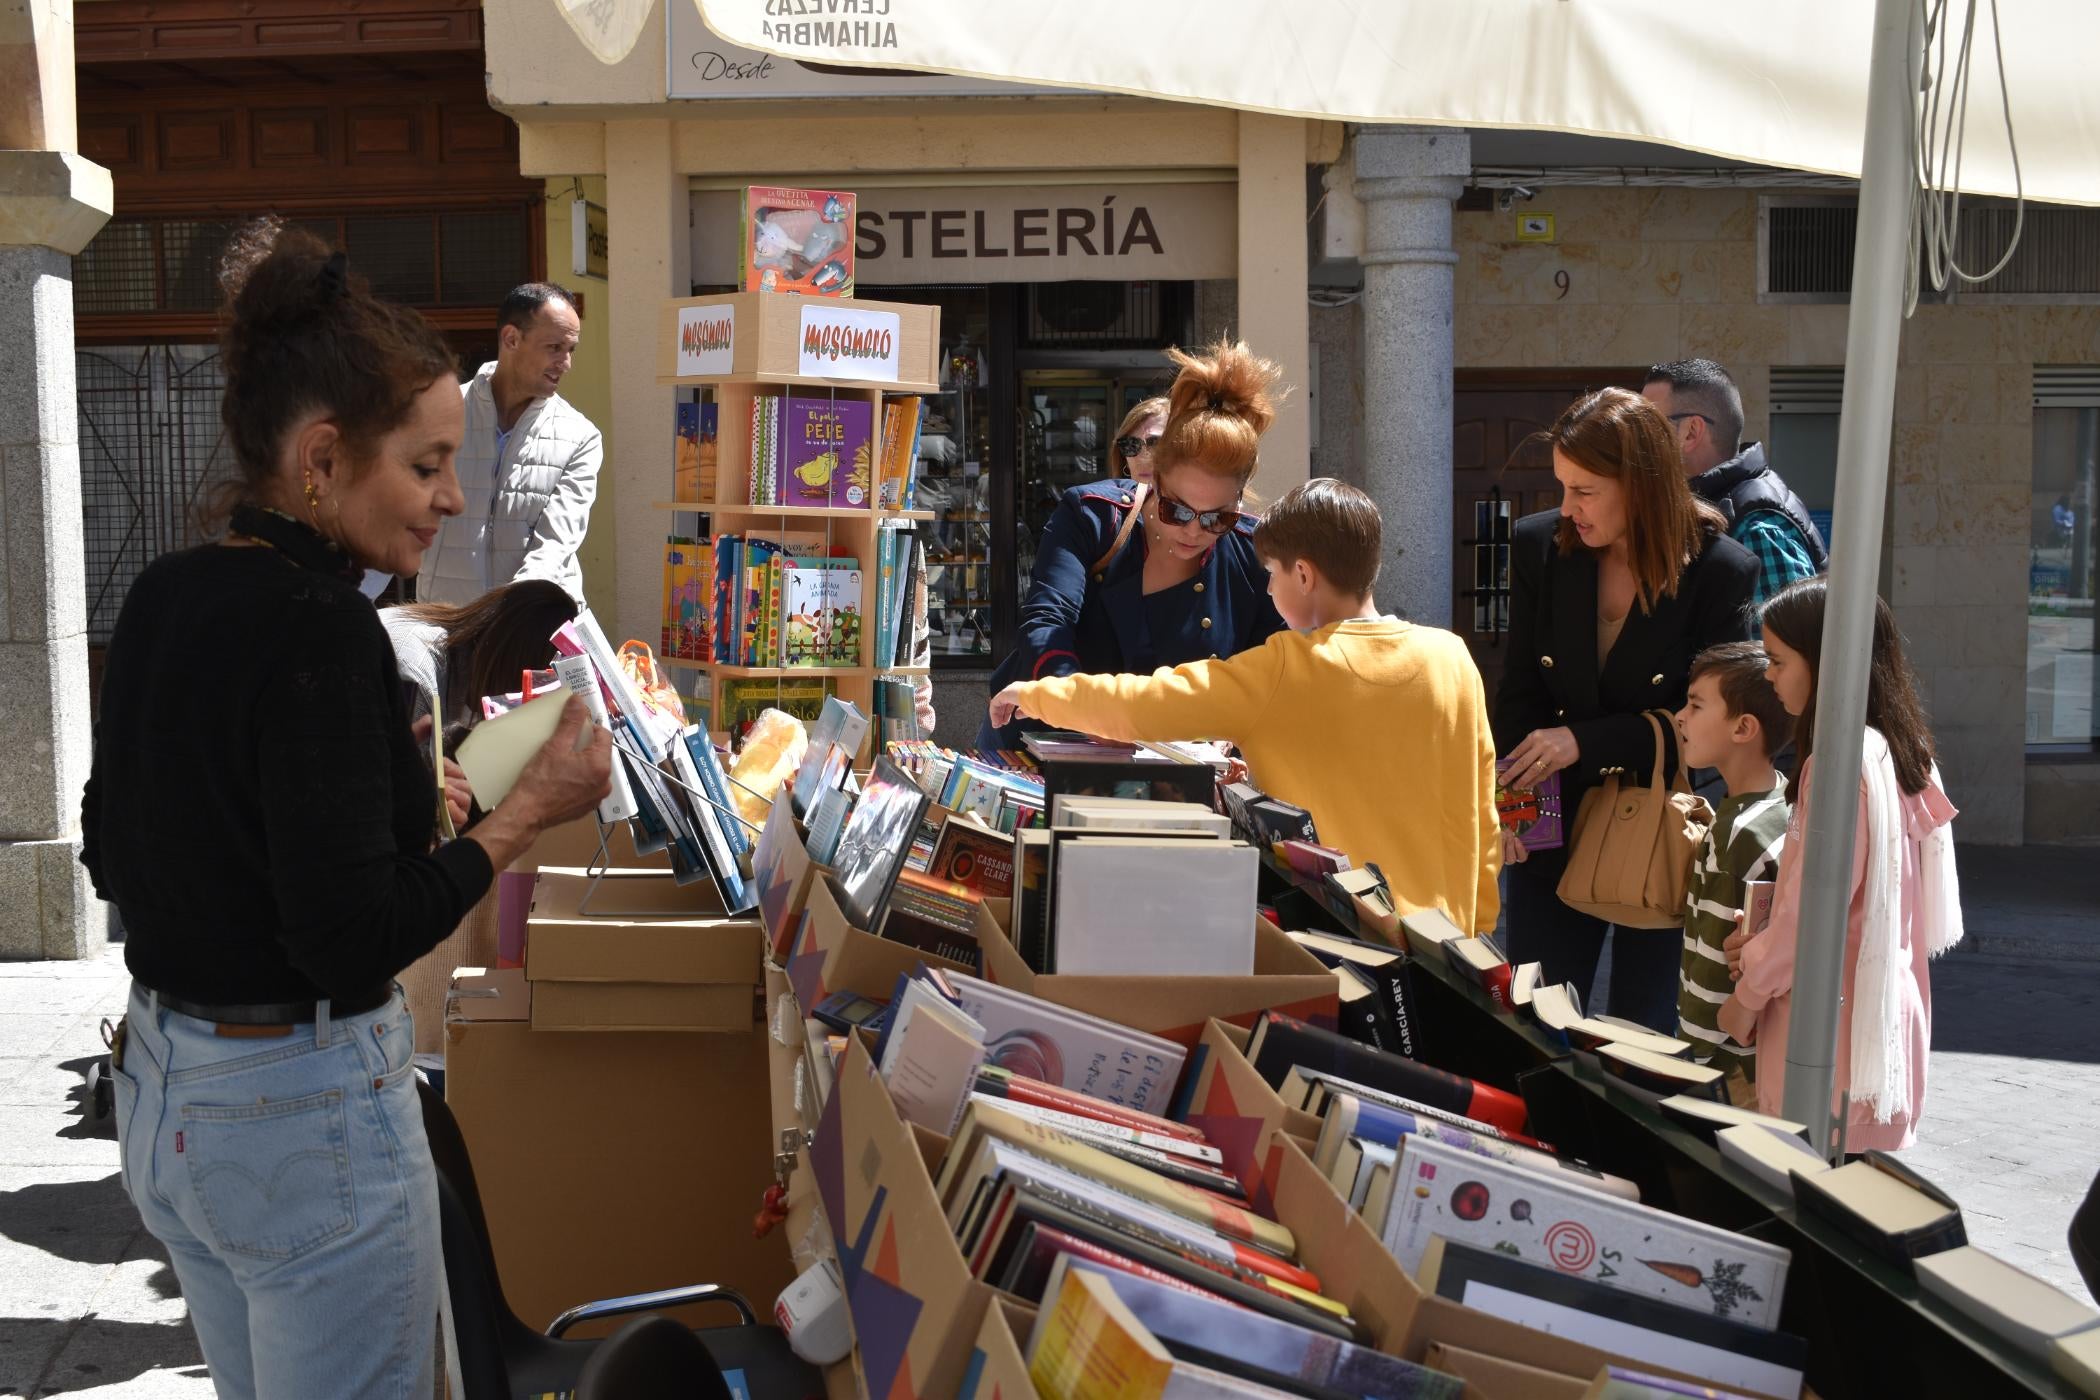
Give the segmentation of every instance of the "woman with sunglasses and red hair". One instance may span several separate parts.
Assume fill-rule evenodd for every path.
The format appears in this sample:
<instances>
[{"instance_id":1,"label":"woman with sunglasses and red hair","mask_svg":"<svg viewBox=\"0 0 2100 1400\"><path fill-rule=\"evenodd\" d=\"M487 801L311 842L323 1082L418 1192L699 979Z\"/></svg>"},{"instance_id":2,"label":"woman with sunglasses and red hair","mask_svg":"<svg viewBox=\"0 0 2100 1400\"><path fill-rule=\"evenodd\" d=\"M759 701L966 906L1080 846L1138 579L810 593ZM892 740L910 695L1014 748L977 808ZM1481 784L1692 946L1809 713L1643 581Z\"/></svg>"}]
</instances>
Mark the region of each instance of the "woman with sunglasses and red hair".
<instances>
[{"instance_id":1,"label":"woman with sunglasses and red hair","mask_svg":"<svg viewBox=\"0 0 2100 1400\"><path fill-rule=\"evenodd\" d=\"M1251 544L1257 517L1243 510L1245 488L1257 465L1259 440L1275 418L1277 367L1239 343L1221 341L1199 354L1168 352L1178 369L1156 442L1142 426L1138 442L1117 444L1135 474L1140 461L1151 469L1151 480L1108 479L1069 489L1046 527L1021 617L1019 646L999 665L990 684L994 695L1013 682L1081 673L1142 673L1252 648L1285 625L1268 596L1266 573ZM988 718L977 736L980 749L1017 749L1028 720L995 727Z\"/></svg>"}]
</instances>

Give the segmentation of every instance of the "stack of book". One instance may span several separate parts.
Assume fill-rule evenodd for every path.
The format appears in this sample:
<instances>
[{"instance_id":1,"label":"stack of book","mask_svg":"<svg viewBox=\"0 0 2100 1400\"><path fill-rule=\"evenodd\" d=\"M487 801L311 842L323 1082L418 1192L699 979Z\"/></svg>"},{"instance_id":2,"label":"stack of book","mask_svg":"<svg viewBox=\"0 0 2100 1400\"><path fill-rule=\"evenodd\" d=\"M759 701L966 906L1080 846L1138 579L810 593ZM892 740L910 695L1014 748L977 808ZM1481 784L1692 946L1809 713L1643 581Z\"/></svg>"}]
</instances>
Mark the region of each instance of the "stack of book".
<instances>
[{"instance_id":1,"label":"stack of book","mask_svg":"<svg viewBox=\"0 0 2100 1400\"><path fill-rule=\"evenodd\" d=\"M1183 746L1114 741L1066 731L1043 731L1023 734L1023 744L1042 773L1050 818L1056 820L1058 798L1067 795L1192 802L1211 807L1215 803L1216 769Z\"/></svg>"},{"instance_id":2,"label":"stack of book","mask_svg":"<svg viewBox=\"0 0 2100 1400\"><path fill-rule=\"evenodd\" d=\"M923 666L930 661L931 638L927 625L925 545L903 529L884 528L876 534L877 565L873 665L877 669Z\"/></svg>"},{"instance_id":3,"label":"stack of book","mask_svg":"<svg viewBox=\"0 0 2100 1400\"><path fill-rule=\"evenodd\" d=\"M1011 918L1014 944L1023 960L1035 972L1154 975L1245 975L1253 971L1258 853L1232 836L1228 820L1201 803L1079 796L1060 796L1048 827L1017 828Z\"/></svg>"},{"instance_id":4,"label":"stack of book","mask_svg":"<svg viewBox=\"0 0 2100 1400\"><path fill-rule=\"evenodd\" d=\"M907 511L915 508L919 453L924 421L924 402L917 395L891 397L884 405L882 431L878 453L877 503L882 510Z\"/></svg>"},{"instance_id":5,"label":"stack of book","mask_svg":"<svg viewBox=\"0 0 2100 1400\"><path fill-rule=\"evenodd\" d=\"M1044 1400L1090 1400L1105 1395L1140 1397L1347 1396L1402 1400L1457 1400L1469 1391L1461 1379L1360 1344L1323 1335L1313 1327L1264 1313L1144 1268L1125 1268L1075 1249L1059 1253L1043 1281L1040 1308L1026 1348L1030 1382Z\"/></svg>"},{"instance_id":6,"label":"stack of book","mask_svg":"<svg viewBox=\"0 0 2100 1400\"><path fill-rule=\"evenodd\" d=\"M821 537L792 531L773 536L719 534L712 543L713 593L711 660L723 664L752 667L853 667L860 663L862 632L862 561L832 553Z\"/></svg>"}]
</instances>

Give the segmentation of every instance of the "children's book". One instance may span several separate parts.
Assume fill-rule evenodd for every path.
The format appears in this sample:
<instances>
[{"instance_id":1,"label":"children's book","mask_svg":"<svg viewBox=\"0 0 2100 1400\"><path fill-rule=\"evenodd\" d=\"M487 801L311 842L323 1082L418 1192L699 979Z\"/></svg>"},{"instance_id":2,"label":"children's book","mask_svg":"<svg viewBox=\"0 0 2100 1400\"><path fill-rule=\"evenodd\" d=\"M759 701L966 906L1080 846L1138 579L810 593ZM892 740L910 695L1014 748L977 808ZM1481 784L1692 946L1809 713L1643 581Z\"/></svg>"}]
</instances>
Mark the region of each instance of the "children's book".
<instances>
[{"instance_id":1,"label":"children's book","mask_svg":"<svg viewBox=\"0 0 2100 1400\"><path fill-rule=\"evenodd\" d=\"M713 600L712 542L672 537L665 545L662 656L702 661L711 660Z\"/></svg>"},{"instance_id":2,"label":"children's book","mask_svg":"<svg viewBox=\"0 0 2100 1400\"><path fill-rule=\"evenodd\" d=\"M865 398L792 395L785 399L775 503L796 506L867 508L873 503L873 404Z\"/></svg>"},{"instance_id":3,"label":"children's book","mask_svg":"<svg viewBox=\"0 0 2100 1400\"><path fill-rule=\"evenodd\" d=\"M854 561L796 561L784 569L784 644L780 663L787 666L849 667L858 664L861 639L860 605L863 575L858 568L824 566Z\"/></svg>"},{"instance_id":4,"label":"children's book","mask_svg":"<svg viewBox=\"0 0 2100 1400\"><path fill-rule=\"evenodd\" d=\"M684 502L701 500L701 436L702 404L680 402L675 407L673 500Z\"/></svg>"}]
</instances>

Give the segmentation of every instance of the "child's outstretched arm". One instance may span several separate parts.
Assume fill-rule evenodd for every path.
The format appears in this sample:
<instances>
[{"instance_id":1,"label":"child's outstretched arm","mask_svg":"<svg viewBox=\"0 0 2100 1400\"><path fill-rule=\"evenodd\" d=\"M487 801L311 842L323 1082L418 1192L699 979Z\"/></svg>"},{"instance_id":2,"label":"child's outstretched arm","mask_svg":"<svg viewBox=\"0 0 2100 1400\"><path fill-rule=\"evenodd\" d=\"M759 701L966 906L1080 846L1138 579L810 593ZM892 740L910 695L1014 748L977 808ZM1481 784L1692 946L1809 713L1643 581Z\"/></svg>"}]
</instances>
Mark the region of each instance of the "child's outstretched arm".
<instances>
[{"instance_id":1,"label":"child's outstretched arm","mask_svg":"<svg viewBox=\"0 0 2100 1400\"><path fill-rule=\"evenodd\" d=\"M1204 738L1240 741L1252 733L1263 720L1281 678L1283 649L1265 644L1227 659L1191 662L1147 676L1078 674L1011 685L992 698L990 709L993 725L1007 723L1016 712L1057 726L1124 741Z\"/></svg>"}]
</instances>

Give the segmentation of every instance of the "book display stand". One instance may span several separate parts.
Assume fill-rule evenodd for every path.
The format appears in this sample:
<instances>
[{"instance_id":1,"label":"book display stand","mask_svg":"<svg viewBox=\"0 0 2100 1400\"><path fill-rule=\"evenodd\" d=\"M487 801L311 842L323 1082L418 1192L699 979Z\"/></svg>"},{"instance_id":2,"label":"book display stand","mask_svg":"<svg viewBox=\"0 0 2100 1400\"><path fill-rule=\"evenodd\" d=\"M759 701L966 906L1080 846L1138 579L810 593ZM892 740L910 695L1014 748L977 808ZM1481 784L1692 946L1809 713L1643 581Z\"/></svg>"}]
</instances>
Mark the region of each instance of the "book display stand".
<instances>
[{"instance_id":1,"label":"book display stand","mask_svg":"<svg viewBox=\"0 0 2100 1400\"><path fill-rule=\"evenodd\" d=\"M773 293L734 293L666 301L661 317L659 384L702 390L714 408L714 472L673 473L672 499L653 502L656 509L707 522L694 535L822 536L822 555L854 558L860 587L826 623L828 644L852 652L851 665L739 664L665 655L665 666L699 674L710 730L731 729L729 696L753 691L745 682L768 682L777 696L798 679L821 678L831 692L870 713L877 676L926 674L927 666L878 665L876 651L878 604L886 599L878 567L879 531L935 519L934 512L882 508L878 495L885 395L935 392L938 307ZM802 446L774 454L781 480L777 495L816 499L816 504L756 503L752 488L754 407L806 404L814 399L871 428L858 467L848 451L825 454ZM776 599L771 606L786 632L795 626ZM777 642L764 662L783 660ZM726 579L721 589L742 587L742 579ZM729 600L717 593L717 619Z\"/></svg>"}]
</instances>

